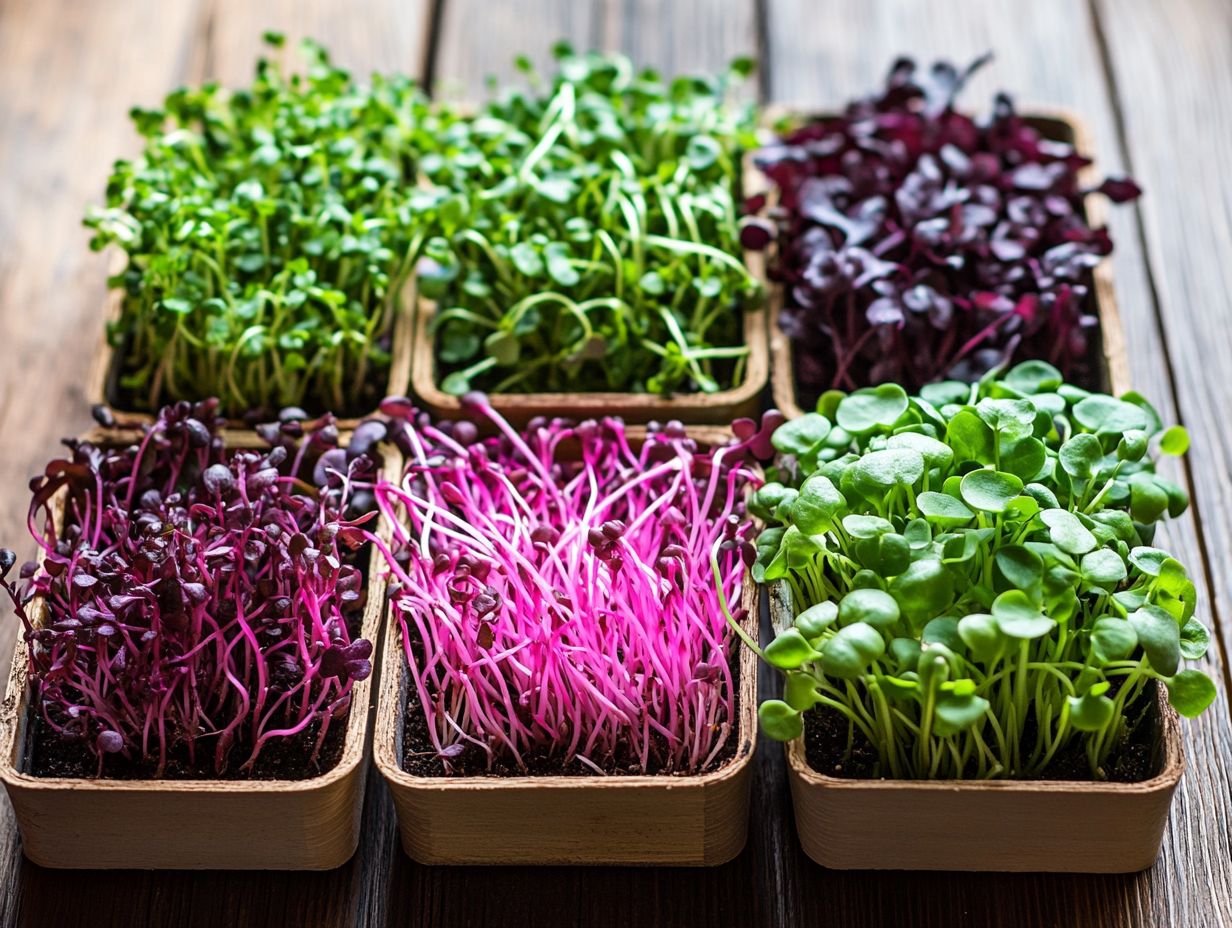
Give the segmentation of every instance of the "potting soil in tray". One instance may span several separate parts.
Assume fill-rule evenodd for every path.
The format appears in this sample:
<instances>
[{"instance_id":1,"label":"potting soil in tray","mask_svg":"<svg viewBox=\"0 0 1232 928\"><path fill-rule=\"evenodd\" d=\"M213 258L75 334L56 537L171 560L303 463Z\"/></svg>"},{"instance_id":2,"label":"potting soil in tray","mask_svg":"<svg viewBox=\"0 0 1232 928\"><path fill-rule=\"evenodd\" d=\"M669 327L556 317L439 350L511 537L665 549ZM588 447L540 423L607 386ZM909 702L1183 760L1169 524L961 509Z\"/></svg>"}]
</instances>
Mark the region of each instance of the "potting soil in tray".
<instances>
[{"instance_id":1,"label":"potting soil in tray","mask_svg":"<svg viewBox=\"0 0 1232 928\"><path fill-rule=\"evenodd\" d=\"M314 723L298 737L273 739L266 743L252 769L245 772L237 769L249 755L252 745L238 738L232 747L232 767L220 775L214 771L213 754L215 739L205 737L198 739L195 764L182 744L170 752L165 770L159 780L304 780L318 776L334 768L342 757L350 712L342 718L333 719L315 761L310 761L319 731L319 723ZM81 745L66 743L59 739L39 714L33 722L26 772L36 777L98 779L98 762ZM155 779L157 763L139 759L131 760L117 754L106 757L103 779L118 780Z\"/></svg>"},{"instance_id":2,"label":"potting soil in tray","mask_svg":"<svg viewBox=\"0 0 1232 928\"><path fill-rule=\"evenodd\" d=\"M818 707L805 713L805 756L810 767L821 774L846 779L863 779L882 778L876 771L878 755L874 746L857 730L849 753L846 757L849 735L848 722L834 709ZM1158 774L1161 764L1159 747L1160 729L1155 693L1149 687L1141 698L1151 700L1146 706L1136 707L1126 713L1127 718L1141 718L1131 731L1127 741L1107 765L1108 781L1126 783L1142 782ZM1058 754L1043 773L1037 776L1013 778L1019 780L1092 781L1083 741L1076 738L1069 746ZM1033 742L1035 735L1032 725L1028 722L1023 741Z\"/></svg>"}]
</instances>

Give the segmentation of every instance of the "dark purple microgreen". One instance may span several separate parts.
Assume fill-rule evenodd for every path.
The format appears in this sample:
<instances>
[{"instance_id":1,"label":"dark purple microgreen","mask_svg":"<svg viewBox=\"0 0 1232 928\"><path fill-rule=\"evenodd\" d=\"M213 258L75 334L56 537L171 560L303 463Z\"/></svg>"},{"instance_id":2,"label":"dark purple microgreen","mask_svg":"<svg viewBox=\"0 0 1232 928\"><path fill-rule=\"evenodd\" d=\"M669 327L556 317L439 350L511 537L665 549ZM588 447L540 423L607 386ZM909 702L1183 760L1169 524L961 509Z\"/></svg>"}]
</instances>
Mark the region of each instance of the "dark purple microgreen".
<instances>
[{"instance_id":1,"label":"dark purple microgreen","mask_svg":"<svg viewBox=\"0 0 1232 928\"><path fill-rule=\"evenodd\" d=\"M47 736L106 776L112 756L143 776L163 777L171 766L203 776L248 775L273 742L303 742L309 765L314 765L332 725L348 714L352 684L370 674L371 642L353 637L359 630L366 592L355 554L372 511L358 511L355 483L373 484L376 459L340 449L332 416L293 429L288 419L270 435L276 444L264 450L226 450L219 432L218 402L167 406L136 444L111 448L85 441L67 440L68 456L52 461L33 482L28 525L41 550L39 563L23 568L18 583L5 579L16 558L0 550L0 579L25 627L34 705ZM47 614L36 628L27 607L36 595L46 599ZM368 449L385 434L380 423L361 426ZM54 501L66 500L62 525L53 516Z\"/></svg>"},{"instance_id":2,"label":"dark purple microgreen","mask_svg":"<svg viewBox=\"0 0 1232 928\"><path fill-rule=\"evenodd\" d=\"M779 323L795 344L795 377L804 395L895 381L910 390L940 379L976 380L990 369L1024 357L1048 360L1069 380L1096 386L1093 345L1097 323L1090 306L1090 270L1113 249L1107 229L1090 227L1083 214L1083 195L1099 192L1118 204L1142 193L1132 179L1110 178L1089 191L1079 184L1079 171L1091 162L1070 145L1042 137L1002 93L996 97L990 119L978 121L954 109L956 95L983 58L962 73L944 61L923 72L910 59L900 59L879 93L852 102L840 116L812 121L792 129L757 154L757 163L778 188L779 200L766 219L746 219L741 241L752 249L776 243L769 265L770 276L785 285L786 299Z\"/></svg>"}]
</instances>

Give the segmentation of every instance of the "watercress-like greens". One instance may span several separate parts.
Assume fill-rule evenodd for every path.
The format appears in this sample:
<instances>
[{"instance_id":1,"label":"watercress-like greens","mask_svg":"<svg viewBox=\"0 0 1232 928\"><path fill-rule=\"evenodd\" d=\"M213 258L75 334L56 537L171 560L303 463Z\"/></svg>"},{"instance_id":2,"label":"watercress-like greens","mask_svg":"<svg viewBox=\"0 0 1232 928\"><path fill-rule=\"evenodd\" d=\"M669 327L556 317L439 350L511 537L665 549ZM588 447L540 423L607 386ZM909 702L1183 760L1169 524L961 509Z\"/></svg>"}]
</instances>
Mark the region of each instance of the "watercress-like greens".
<instances>
[{"instance_id":1,"label":"watercress-like greens","mask_svg":"<svg viewBox=\"0 0 1232 928\"><path fill-rule=\"evenodd\" d=\"M276 60L260 60L252 87L230 93L213 84L170 93L161 109L131 111L145 144L139 159L117 161L108 184L106 207L91 210L86 220L96 250L115 243L126 252L128 266L111 281L124 292L121 314L110 330L111 343L122 352L119 388L134 408L156 410L162 401L219 396L224 413L236 416L258 406L268 413L287 405L344 413L373 408L386 389L395 305L422 235L423 221L409 202L417 152L435 137L438 119L409 78L373 76L370 87L358 86L316 43L304 42L306 75L288 74ZM270 34L266 41L280 47L281 37Z\"/></svg>"},{"instance_id":2,"label":"watercress-like greens","mask_svg":"<svg viewBox=\"0 0 1232 928\"><path fill-rule=\"evenodd\" d=\"M1215 697L1214 683L1201 672L1181 665L1204 655L1210 635L1195 616L1196 590L1181 562L1152 545L1156 523L1187 508L1185 491L1156 473L1151 449L1184 454L1188 440L1180 427L1164 428L1156 411L1137 393L1116 398L1068 386L1052 366L1033 360L973 385L943 381L911 398L896 384L822 396L818 411L783 424L772 437L781 463L749 505L769 526L758 539L757 580L785 582L796 617L764 650L765 660L786 673L785 697L761 705L761 725L775 739L798 737L808 710L821 705L841 714L855 737L875 747L878 775L900 778L1038 777L1065 751L1083 750L1092 776L1098 779L1148 707L1149 688L1159 680L1182 716L1199 715Z\"/></svg>"},{"instance_id":3,"label":"watercress-like greens","mask_svg":"<svg viewBox=\"0 0 1232 928\"><path fill-rule=\"evenodd\" d=\"M737 60L723 76L662 81L653 71L636 71L626 57L575 54L565 45L556 48L559 70L546 89L532 73L530 90L508 89L471 119L455 122L421 168L435 185L441 224L424 251L429 258L420 276L422 294L439 301L433 336L445 390L458 396L475 387L495 392L575 391L714 392L740 381L746 356L740 310L753 307L761 290L742 262L738 225L741 155L752 142L753 109L726 104L729 85L746 75L752 63Z\"/></svg>"}]
</instances>

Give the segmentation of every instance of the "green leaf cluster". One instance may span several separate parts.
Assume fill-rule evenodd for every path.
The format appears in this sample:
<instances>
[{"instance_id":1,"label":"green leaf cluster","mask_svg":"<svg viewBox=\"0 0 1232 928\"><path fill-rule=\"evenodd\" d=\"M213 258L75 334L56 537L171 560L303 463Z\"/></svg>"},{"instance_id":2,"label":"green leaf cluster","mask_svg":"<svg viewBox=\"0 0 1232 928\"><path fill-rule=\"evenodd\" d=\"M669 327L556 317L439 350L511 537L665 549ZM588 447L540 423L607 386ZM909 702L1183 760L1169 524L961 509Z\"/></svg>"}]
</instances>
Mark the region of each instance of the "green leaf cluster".
<instances>
[{"instance_id":1,"label":"green leaf cluster","mask_svg":"<svg viewBox=\"0 0 1232 928\"><path fill-rule=\"evenodd\" d=\"M277 60L261 59L250 87L229 93L214 84L172 92L160 109L134 109L131 116L145 143L140 158L118 161L108 182L105 207L91 210L86 218L96 250L115 243L127 254L126 268L111 282L124 290L121 314L109 333L112 343L123 352L120 387L135 407L155 411L164 401L219 396L227 414L292 405L345 412L372 406L385 392L395 308L436 201L413 196L418 153L432 144L452 116L429 109L427 101L408 78L373 76L370 86L360 86L315 43L303 43L304 73L288 73ZM281 37L268 36L267 43L280 48Z\"/></svg>"},{"instance_id":2,"label":"green leaf cluster","mask_svg":"<svg viewBox=\"0 0 1232 928\"><path fill-rule=\"evenodd\" d=\"M443 389L458 395L476 387L497 393L557 391L715 392L740 381L747 358L741 315L762 297L759 285L743 264L738 228L741 155L753 142L753 109L728 104L729 88L748 73L750 62L736 61L725 75L662 80L654 71L635 69L626 57L575 53L563 44L556 49L557 72L548 85L530 71L528 89L506 88L472 117L452 123L420 166L439 200L441 222L427 246L419 280L421 292L439 303L433 330Z\"/></svg>"},{"instance_id":3,"label":"green leaf cluster","mask_svg":"<svg viewBox=\"0 0 1232 928\"><path fill-rule=\"evenodd\" d=\"M1101 779L1159 681L1182 716L1199 715L1215 698L1214 684L1202 672L1181 666L1204 655L1210 635L1196 617L1195 587L1182 563L1151 544L1158 521L1182 513L1189 501L1180 487L1156 473L1153 449L1179 455L1189 446L1182 428L1164 429L1157 412L1137 393L1116 398L1067 386L1053 367L1033 360L977 384L935 383L914 398L892 385L823 396L817 411L782 425L772 436L780 461L749 506L768 526L757 541L756 579L787 584L797 615L764 651L765 658L787 675L784 698L763 704L761 720L770 736L785 739L799 735L808 708L830 706L879 752L879 775L908 778L1014 778L1040 776L1058 756L1084 751L1092 776Z\"/></svg>"}]
</instances>

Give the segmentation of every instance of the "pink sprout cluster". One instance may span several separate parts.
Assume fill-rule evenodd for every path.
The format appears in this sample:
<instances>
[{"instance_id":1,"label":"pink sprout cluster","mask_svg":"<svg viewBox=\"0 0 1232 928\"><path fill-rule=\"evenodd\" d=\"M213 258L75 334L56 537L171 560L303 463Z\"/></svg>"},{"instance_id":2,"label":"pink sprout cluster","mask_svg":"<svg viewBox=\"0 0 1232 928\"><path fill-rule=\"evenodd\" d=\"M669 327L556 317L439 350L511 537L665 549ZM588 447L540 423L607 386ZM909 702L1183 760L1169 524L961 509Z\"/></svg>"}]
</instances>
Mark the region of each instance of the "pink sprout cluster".
<instances>
[{"instance_id":1,"label":"pink sprout cluster","mask_svg":"<svg viewBox=\"0 0 1232 928\"><path fill-rule=\"evenodd\" d=\"M423 714L431 752L448 772L500 769L524 771L537 762L579 771L693 773L714 765L729 745L736 719L732 628L746 616L739 606L746 565L753 561L752 530L742 502L746 487L758 480L745 444L704 450L676 422L651 432L644 442L634 442L619 419L574 424L561 420L535 421L522 433L511 427L478 394L466 398L474 414L493 425L498 435L481 440L471 422L433 424L409 412L390 432L408 455L402 481L381 483L375 491L382 515L394 524L395 548L387 554L395 588L392 598L413 685L413 702Z\"/></svg>"}]
</instances>

